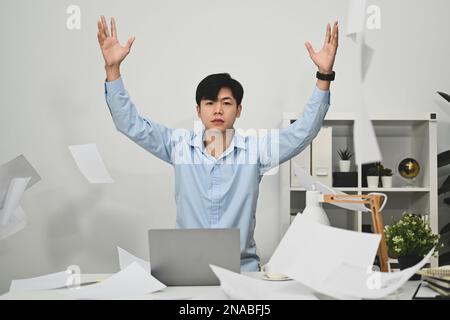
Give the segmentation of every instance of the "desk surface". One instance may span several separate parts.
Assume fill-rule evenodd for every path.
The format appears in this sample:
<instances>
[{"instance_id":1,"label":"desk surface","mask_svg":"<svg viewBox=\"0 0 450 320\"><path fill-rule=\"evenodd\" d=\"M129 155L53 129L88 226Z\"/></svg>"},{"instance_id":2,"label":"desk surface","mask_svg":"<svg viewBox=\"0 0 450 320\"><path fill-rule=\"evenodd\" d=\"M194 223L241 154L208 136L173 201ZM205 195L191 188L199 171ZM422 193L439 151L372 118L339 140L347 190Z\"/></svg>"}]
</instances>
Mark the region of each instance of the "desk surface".
<instances>
[{"instance_id":1,"label":"desk surface","mask_svg":"<svg viewBox=\"0 0 450 320\"><path fill-rule=\"evenodd\" d=\"M143 300L176 300L187 299L210 300L225 300L229 299L218 286L171 286L157 292L140 296L128 297L124 299ZM1 300L65 300L70 298L60 293L65 289L54 289L54 290L8 293L0 296ZM408 281L397 293L387 298L397 300L410 300L413 296L420 282L421 281ZM83 274L81 277L81 283L104 280L111 274ZM249 272L243 274L260 279L261 272ZM283 286L286 282L271 282L277 286Z\"/></svg>"}]
</instances>

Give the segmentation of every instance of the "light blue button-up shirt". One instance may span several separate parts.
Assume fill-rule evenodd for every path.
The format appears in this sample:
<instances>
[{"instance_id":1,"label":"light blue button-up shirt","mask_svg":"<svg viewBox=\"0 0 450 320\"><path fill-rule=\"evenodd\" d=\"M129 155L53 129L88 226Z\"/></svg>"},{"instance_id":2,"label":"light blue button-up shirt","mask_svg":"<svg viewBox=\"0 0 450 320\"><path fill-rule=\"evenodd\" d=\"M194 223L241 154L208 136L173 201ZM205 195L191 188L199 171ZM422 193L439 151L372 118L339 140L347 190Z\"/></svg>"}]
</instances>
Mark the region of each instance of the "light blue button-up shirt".
<instances>
[{"instance_id":1,"label":"light blue button-up shirt","mask_svg":"<svg viewBox=\"0 0 450 320\"><path fill-rule=\"evenodd\" d=\"M301 116L287 128L272 130L268 133L260 135L251 134L243 136L235 129L231 144L217 160L205 150L203 142L203 130L191 131L184 129L172 129L140 116L124 87L122 77L113 81L105 83L105 94L107 103L117 130L160 159L172 165L175 171L175 198L177 209L177 217L176 224L178 228L240 228L241 271L258 271L260 260L256 252L256 244L254 239L255 219L260 182L266 172L297 155L310 144L319 131L329 107L330 91L323 91L316 87Z\"/></svg>"}]
</instances>

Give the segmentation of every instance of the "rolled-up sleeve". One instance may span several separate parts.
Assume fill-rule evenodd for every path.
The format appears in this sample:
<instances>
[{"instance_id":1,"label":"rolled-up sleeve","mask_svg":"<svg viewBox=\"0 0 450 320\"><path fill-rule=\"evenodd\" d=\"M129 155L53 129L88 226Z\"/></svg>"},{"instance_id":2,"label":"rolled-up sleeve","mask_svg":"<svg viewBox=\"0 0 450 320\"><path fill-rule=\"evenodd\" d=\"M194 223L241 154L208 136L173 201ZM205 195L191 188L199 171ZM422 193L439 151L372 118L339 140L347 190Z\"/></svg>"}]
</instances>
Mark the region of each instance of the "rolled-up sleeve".
<instances>
[{"instance_id":1,"label":"rolled-up sleeve","mask_svg":"<svg viewBox=\"0 0 450 320\"><path fill-rule=\"evenodd\" d=\"M125 89L122 78L121 77L111 82L105 82L105 98L114 123L117 130L125 135L133 141L160 159L171 164L172 144L171 139L173 130L155 122L140 116L134 104L131 100L128 93Z\"/></svg>"},{"instance_id":2,"label":"rolled-up sleeve","mask_svg":"<svg viewBox=\"0 0 450 320\"><path fill-rule=\"evenodd\" d=\"M259 143L260 167L260 174L263 174L272 168L283 163L297 155L307 147L317 135L321 128L322 124L330 105L330 91L324 91L315 86L311 96L302 113L298 119L287 127L280 129L278 133L272 133L266 136L262 137Z\"/></svg>"}]
</instances>

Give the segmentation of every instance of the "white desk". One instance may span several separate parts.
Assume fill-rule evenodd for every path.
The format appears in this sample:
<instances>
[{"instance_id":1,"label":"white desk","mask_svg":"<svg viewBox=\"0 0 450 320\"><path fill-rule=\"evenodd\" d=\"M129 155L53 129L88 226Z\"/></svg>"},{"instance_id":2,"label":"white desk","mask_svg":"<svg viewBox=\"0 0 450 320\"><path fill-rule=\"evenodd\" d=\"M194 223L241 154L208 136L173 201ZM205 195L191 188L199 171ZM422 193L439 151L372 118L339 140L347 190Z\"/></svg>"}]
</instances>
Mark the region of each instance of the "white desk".
<instances>
[{"instance_id":1,"label":"white desk","mask_svg":"<svg viewBox=\"0 0 450 320\"><path fill-rule=\"evenodd\" d=\"M167 287L161 291L145 295L132 297L128 297L125 299L146 300L162 300L185 299L218 300L225 300L229 299L218 286L181 286L177 287ZM0 296L0 299L5 300L64 300L71 299L60 292L67 289L54 289L54 290L14 293L7 293ZM411 300L417 288L420 281L409 281L395 294L387 298L388 299ZM111 274L85 274L81 276L81 283L96 281L100 281L105 279ZM251 272L243 274L258 278L261 276L261 272ZM281 287L290 281L283 281L279 282L270 282L275 286L279 286Z\"/></svg>"}]
</instances>

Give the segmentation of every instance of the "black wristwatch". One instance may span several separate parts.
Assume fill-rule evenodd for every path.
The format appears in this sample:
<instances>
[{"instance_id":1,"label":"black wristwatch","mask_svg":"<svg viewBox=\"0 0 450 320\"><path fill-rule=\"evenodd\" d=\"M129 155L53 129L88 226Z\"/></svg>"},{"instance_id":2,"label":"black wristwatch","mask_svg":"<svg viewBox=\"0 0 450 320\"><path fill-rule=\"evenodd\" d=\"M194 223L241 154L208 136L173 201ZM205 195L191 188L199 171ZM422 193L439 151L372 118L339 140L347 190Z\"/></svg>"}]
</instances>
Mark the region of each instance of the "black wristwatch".
<instances>
[{"instance_id":1,"label":"black wristwatch","mask_svg":"<svg viewBox=\"0 0 450 320\"><path fill-rule=\"evenodd\" d=\"M324 74L317 71L316 76L317 79L325 81L334 81L335 79L335 73L333 70L331 74Z\"/></svg>"}]
</instances>

